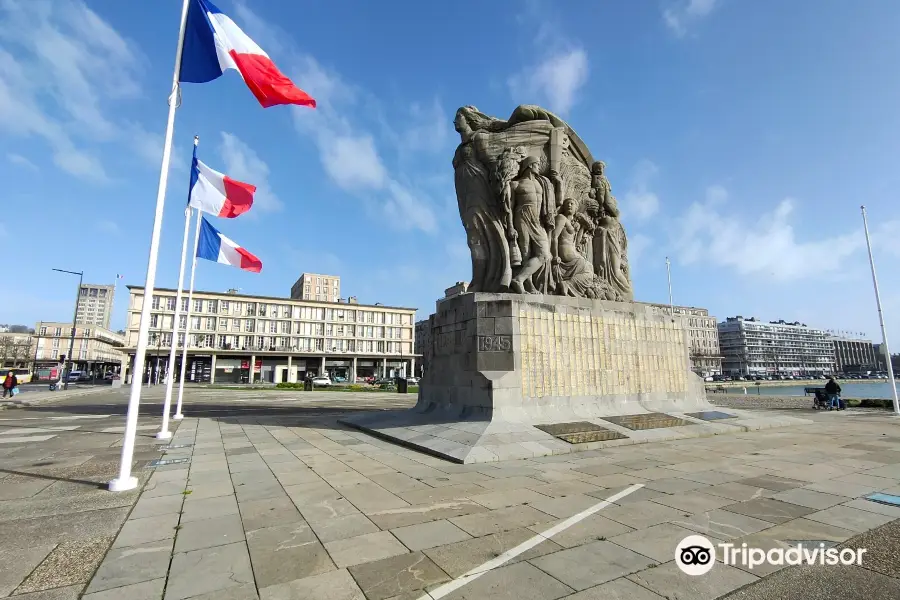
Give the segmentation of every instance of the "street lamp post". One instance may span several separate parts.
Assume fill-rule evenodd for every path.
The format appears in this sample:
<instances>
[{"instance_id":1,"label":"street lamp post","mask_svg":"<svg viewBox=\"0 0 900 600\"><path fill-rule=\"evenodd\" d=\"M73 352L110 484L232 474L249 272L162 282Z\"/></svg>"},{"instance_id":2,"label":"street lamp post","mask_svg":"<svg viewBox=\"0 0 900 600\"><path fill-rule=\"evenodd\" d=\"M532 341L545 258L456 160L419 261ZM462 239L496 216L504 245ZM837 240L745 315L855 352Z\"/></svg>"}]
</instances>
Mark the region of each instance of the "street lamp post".
<instances>
[{"instance_id":1,"label":"street lamp post","mask_svg":"<svg viewBox=\"0 0 900 600\"><path fill-rule=\"evenodd\" d=\"M83 272L77 272L53 268L53 271L76 275L79 275L79 283L76 298L75 308L73 316L73 321L70 338L70 342L64 374L65 378L64 385L64 389L68 390L69 375L71 371L72 356L74 345L77 317L77 310L83 279Z\"/></svg>"}]
</instances>

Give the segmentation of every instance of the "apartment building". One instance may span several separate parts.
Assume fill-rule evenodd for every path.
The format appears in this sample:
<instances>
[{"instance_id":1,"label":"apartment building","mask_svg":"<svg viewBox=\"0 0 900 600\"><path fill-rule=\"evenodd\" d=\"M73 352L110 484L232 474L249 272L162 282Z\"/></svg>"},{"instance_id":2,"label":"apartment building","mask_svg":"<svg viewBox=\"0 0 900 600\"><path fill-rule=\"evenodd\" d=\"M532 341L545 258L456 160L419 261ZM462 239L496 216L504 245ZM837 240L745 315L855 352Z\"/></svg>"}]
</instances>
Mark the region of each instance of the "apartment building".
<instances>
[{"instance_id":1,"label":"apartment building","mask_svg":"<svg viewBox=\"0 0 900 600\"><path fill-rule=\"evenodd\" d=\"M76 311L76 323L97 326L109 330L113 307L115 289L113 285L81 284Z\"/></svg>"},{"instance_id":2,"label":"apartment building","mask_svg":"<svg viewBox=\"0 0 900 600\"><path fill-rule=\"evenodd\" d=\"M833 344L834 352L835 370L839 373L864 373L878 369L878 361L876 355L875 344L870 340L860 337L838 336L829 336L829 340Z\"/></svg>"},{"instance_id":3,"label":"apartment building","mask_svg":"<svg viewBox=\"0 0 900 600\"><path fill-rule=\"evenodd\" d=\"M685 316L688 327L690 347L689 354L692 371L703 377L722 374L722 356L720 350L718 326L716 318L709 315L709 311L705 308L682 306L674 306L674 314ZM669 304L651 304L667 310L671 308Z\"/></svg>"},{"instance_id":4,"label":"apartment building","mask_svg":"<svg viewBox=\"0 0 900 600\"><path fill-rule=\"evenodd\" d=\"M783 320L766 322L757 319L736 316L718 324L719 342L723 359L723 369L726 375L819 375L833 372L835 359L834 347L826 331L809 327L799 322L787 322Z\"/></svg>"},{"instance_id":5,"label":"apartment building","mask_svg":"<svg viewBox=\"0 0 900 600\"><path fill-rule=\"evenodd\" d=\"M291 288L291 299L300 300L313 300L325 302L339 302L341 298L340 291L340 276L309 273L303 273Z\"/></svg>"},{"instance_id":6,"label":"apartment building","mask_svg":"<svg viewBox=\"0 0 900 600\"><path fill-rule=\"evenodd\" d=\"M183 297L177 344L180 351L185 342L184 330L190 320L186 381L225 383L267 382L272 383L302 381L308 375L324 374L349 381L372 376L380 377L414 373L416 358L413 332L414 308L297 299L202 291L195 291L188 316L188 299ZM152 299L149 344L142 377L162 380L168 368L168 357L171 346L176 297L176 290L156 288ZM130 292L125 349L129 364L133 363L144 299L143 286L127 286ZM180 352L174 368L180 370Z\"/></svg>"},{"instance_id":7,"label":"apartment building","mask_svg":"<svg viewBox=\"0 0 900 600\"><path fill-rule=\"evenodd\" d=\"M33 335L29 333L15 333L9 332L7 327L7 331L0 331L0 367L24 368L28 368L33 361L34 353L34 342Z\"/></svg>"},{"instance_id":8,"label":"apartment building","mask_svg":"<svg viewBox=\"0 0 900 600\"><path fill-rule=\"evenodd\" d=\"M430 367L430 360L433 353L432 331L434 322L434 313L428 319L422 320L415 323L415 346L420 355L419 360L419 372L415 374L422 377L425 371Z\"/></svg>"},{"instance_id":9,"label":"apartment building","mask_svg":"<svg viewBox=\"0 0 900 600\"><path fill-rule=\"evenodd\" d=\"M101 375L109 371L118 369L123 360L122 348L125 342L125 336L104 328L93 325L78 323L75 328L75 336L72 357L73 370L95 372ZM58 366L64 361L69 352L72 323L40 321L35 327L34 361L36 370L47 369Z\"/></svg>"}]
</instances>

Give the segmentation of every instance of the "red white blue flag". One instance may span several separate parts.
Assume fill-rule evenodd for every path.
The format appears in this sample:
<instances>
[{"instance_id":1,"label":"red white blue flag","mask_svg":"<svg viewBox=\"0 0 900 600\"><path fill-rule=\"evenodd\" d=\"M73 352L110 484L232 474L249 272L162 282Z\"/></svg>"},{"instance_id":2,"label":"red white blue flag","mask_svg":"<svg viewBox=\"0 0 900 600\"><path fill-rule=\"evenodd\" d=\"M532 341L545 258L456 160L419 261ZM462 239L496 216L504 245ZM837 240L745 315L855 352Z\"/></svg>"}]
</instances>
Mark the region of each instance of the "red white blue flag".
<instances>
[{"instance_id":1,"label":"red white blue flag","mask_svg":"<svg viewBox=\"0 0 900 600\"><path fill-rule=\"evenodd\" d=\"M191 0L187 18L181 64L180 82L205 83L220 77L228 68L237 70L251 91L263 107L294 104L315 108L317 102L304 91L296 87L290 79L280 72L268 55L227 16L209 0Z\"/></svg>"},{"instance_id":2,"label":"red white blue flag","mask_svg":"<svg viewBox=\"0 0 900 600\"><path fill-rule=\"evenodd\" d=\"M201 225L196 257L236 267L244 270L259 273L262 268L262 263L259 258L247 251L236 243L223 235L209 223L205 217L201 217Z\"/></svg>"},{"instance_id":3,"label":"red white blue flag","mask_svg":"<svg viewBox=\"0 0 900 600\"><path fill-rule=\"evenodd\" d=\"M197 158L195 145L191 174L189 200L189 206L206 213L225 218L234 218L250 210L256 189L253 185L235 180L210 168Z\"/></svg>"}]
</instances>

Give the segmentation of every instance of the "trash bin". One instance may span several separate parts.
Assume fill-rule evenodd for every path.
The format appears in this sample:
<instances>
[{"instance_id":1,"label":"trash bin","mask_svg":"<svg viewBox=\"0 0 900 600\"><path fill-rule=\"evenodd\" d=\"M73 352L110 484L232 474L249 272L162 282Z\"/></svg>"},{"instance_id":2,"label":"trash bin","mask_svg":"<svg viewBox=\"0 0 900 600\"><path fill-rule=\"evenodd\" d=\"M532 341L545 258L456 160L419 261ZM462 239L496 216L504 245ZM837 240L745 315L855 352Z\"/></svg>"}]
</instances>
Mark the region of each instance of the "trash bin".
<instances>
[{"instance_id":1,"label":"trash bin","mask_svg":"<svg viewBox=\"0 0 900 600\"><path fill-rule=\"evenodd\" d=\"M313 389L313 385L312 380L305 380L304 383L304 391L312 391Z\"/></svg>"},{"instance_id":2,"label":"trash bin","mask_svg":"<svg viewBox=\"0 0 900 600\"><path fill-rule=\"evenodd\" d=\"M403 377L397 377L396 379L397 393L401 393L404 394L408 393L408 382L407 378Z\"/></svg>"}]
</instances>

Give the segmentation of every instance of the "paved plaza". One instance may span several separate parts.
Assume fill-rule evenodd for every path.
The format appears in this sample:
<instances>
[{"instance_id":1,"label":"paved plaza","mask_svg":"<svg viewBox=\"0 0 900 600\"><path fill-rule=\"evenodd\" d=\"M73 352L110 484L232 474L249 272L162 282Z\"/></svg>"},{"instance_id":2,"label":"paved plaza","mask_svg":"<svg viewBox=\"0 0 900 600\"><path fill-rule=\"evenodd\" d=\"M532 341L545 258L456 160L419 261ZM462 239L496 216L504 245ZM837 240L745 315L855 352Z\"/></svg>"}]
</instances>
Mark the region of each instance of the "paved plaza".
<instances>
[{"instance_id":1,"label":"paved plaza","mask_svg":"<svg viewBox=\"0 0 900 600\"><path fill-rule=\"evenodd\" d=\"M236 391L195 388L186 392L185 415L168 444L157 440L161 389L147 390L139 421L135 468L142 489L114 495L102 487L117 471L126 399L122 391L105 390L0 412L0 596L24 600L251 600L360 600L495 599L524 600L828 598L900 598L900 509L862 498L873 492L900 494L900 423L886 412L861 409L841 412L783 411L813 421L808 425L699 438L675 440L488 464L457 465L385 442L339 424L338 419L359 410L408 408L415 397L390 394ZM717 565L704 576L683 575L674 561L676 543L693 534L764 549L806 542L868 549L863 566L790 567Z\"/></svg>"}]
</instances>

